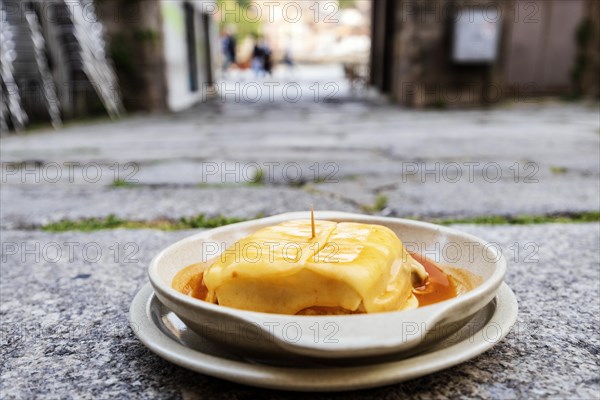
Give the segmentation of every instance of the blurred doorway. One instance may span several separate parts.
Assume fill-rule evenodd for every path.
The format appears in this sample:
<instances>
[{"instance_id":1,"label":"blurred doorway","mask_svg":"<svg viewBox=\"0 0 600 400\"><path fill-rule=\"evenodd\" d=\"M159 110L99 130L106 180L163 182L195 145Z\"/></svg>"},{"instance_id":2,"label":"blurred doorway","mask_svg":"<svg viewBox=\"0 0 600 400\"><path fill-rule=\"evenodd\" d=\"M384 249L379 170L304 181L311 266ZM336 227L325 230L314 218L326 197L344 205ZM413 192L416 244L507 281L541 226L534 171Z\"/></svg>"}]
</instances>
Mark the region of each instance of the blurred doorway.
<instances>
[{"instance_id":1,"label":"blurred doorway","mask_svg":"<svg viewBox=\"0 0 600 400\"><path fill-rule=\"evenodd\" d=\"M534 3L523 0L519 0L517 7L529 14L513 23L507 54L507 63L506 67L507 85L511 87L520 87L531 85L531 90L541 93L558 93L568 91L572 82L571 73L576 56L577 44L575 39L577 29L585 13L585 0L555 1L538 1Z\"/></svg>"}]
</instances>

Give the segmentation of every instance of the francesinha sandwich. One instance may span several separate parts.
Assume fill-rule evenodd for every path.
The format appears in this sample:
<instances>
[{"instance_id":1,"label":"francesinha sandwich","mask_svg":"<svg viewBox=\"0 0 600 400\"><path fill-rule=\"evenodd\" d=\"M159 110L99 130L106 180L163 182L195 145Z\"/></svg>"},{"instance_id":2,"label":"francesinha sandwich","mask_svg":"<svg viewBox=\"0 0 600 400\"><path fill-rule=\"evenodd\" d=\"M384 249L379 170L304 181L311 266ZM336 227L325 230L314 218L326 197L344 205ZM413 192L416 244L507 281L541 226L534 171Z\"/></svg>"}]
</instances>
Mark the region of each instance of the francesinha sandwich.
<instances>
[{"instance_id":1,"label":"francesinha sandwich","mask_svg":"<svg viewBox=\"0 0 600 400\"><path fill-rule=\"evenodd\" d=\"M337 314L370 313L410 309L418 307L418 302L413 293L413 286L420 286L427 280L428 274L422 265L408 254L402 243L393 231L383 226L357 223L324 221L295 220L260 229L232 245L202 270L201 284L206 301L229 307L260 312L287 314ZM176 276L173 287L186 287L179 283Z\"/></svg>"}]
</instances>

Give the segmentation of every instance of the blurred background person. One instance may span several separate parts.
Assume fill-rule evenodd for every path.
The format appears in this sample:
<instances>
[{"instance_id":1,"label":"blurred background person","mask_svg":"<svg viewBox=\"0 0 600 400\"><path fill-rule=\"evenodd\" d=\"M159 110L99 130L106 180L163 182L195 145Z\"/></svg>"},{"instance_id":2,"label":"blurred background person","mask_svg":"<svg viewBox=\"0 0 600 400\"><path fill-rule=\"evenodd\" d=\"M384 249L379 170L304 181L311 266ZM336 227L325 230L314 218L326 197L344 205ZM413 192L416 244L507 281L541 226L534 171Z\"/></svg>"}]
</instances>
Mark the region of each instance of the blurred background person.
<instances>
[{"instance_id":1,"label":"blurred background person","mask_svg":"<svg viewBox=\"0 0 600 400\"><path fill-rule=\"evenodd\" d=\"M264 57L264 71L265 75L267 75L272 76L273 70L273 52L268 43L265 39L263 39L261 45L263 49Z\"/></svg>"},{"instance_id":2,"label":"blurred background person","mask_svg":"<svg viewBox=\"0 0 600 400\"><path fill-rule=\"evenodd\" d=\"M261 36L256 35L254 47L252 55L252 69L254 72L256 77L263 77L272 73L272 52L265 39Z\"/></svg>"},{"instance_id":3,"label":"blurred background person","mask_svg":"<svg viewBox=\"0 0 600 400\"><path fill-rule=\"evenodd\" d=\"M289 46L285 49L282 61L282 63L288 67L290 69L292 69L294 67L294 63L290 46Z\"/></svg>"},{"instance_id":4,"label":"blurred background person","mask_svg":"<svg viewBox=\"0 0 600 400\"><path fill-rule=\"evenodd\" d=\"M222 33L221 44L222 51L223 55L223 63L222 67L224 72L226 72L232 64L236 64L236 49L237 45L235 36L228 29Z\"/></svg>"},{"instance_id":5,"label":"blurred background person","mask_svg":"<svg viewBox=\"0 0 600 400\"><path fill-rule=\"evenodd\" d=\"M261 76L264 68L264 53L262 48L258 40L258 36L254 35L254 41L255 41L252 54L251 67L256 77Z\"/></svg>"}]
</instances>

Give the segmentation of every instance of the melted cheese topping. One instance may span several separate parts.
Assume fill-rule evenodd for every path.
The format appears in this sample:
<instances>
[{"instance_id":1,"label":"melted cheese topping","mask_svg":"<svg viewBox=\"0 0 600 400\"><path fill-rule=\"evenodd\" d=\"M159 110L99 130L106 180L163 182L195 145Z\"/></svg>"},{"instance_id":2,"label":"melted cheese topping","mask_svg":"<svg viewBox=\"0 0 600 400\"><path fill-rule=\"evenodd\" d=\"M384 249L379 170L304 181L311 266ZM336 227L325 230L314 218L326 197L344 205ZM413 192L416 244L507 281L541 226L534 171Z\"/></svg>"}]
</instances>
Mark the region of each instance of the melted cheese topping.
<instances>
[{"instance_id":1,"label":"melted cheese topping","mask_svg":"<svg viewBox=\"0 0 600 400\"><path fill-rule=\"evenodd\" d=\"M261 229L230 246L204 273L204 282L208 290L208 299L223 305L241 309L282 314L295 314L309 307L340 307L348 311L377 312L415 308L418 304L412 292L412 275L416 274L421 282L428 278L425 269L407 253L398 237L389 229L383 226L354 223L337 223L329 221L316 221L316 236L311 238L311 220L287 221L285 223Z\"/></svg>"}]
</instances>

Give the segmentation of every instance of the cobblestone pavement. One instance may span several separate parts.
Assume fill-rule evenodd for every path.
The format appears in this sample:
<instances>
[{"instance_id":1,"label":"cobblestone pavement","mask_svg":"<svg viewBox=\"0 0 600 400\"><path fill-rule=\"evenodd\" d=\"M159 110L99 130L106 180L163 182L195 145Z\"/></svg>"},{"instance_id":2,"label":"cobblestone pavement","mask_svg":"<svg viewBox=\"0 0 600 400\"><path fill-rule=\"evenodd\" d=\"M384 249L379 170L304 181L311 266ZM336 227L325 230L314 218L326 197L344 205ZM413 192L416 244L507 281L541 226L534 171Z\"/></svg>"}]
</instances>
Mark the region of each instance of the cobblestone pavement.
<instances>
[{"instance_id":1,"label":"cobblestone pavement","mask_svg":"<svg viewBox=\"0 0 600 400\"><path fill-rule=\"evenodd\" d=\"M2 227L42 224L55 219L118 214L124 217L147 219L159 217L172 218L199 212L253 217L258 213L270 214L286 210L305 210L311 202L319 209L365 210L379 203L376 211L395 216L457 216L567 213L597 210L600 201L599 132L598 105L555 103L514 104L488 110L446 111L420 111L399 109L371 95L362 101L347 90L334 103L303 98L296 103L282 101L251 104L217 100L178 115L136 116L114 123L101 122L72 125L60 131L43 131L2 139ZM114 180L137 183L114 187ZM261 177L261 185L252 184Z\"/></svg>"},{"instance_id":2,"label":"cobblestone pavement","mask_svg":"<svg viewBox=\"0 0 600 400\"><path fill-rule=\"evenodd\" d=\"M195 398L194 392L216 395L227 391L229 398L276 398L283 393L256 390L187 372L155 357L134 338L127 327L126 312L135 293L146 281L144 269L151 257L167 244L187 235L191 231L123 230L53 233L40 231L47 223L113 215L123 219L140 221L171 220L199 215L246 218L314 208L425 218L469 218L478 216L565 215L600 211L600 129L598 104L543 102L503 105L487 110L404 110L369 93L358 93L342 85L336 97L314 99L308 76L302 83L303 95L297 102L264 100L252 104L217 99L179 114L155 116L135 115L117 122L100 121L71 124L59 131L39 130L1 139L2 181L0 193L2 248L1 294L2 336L2 393L13 399L53 393L87 397L152 396ZM597 223L500 227L467 224L458 227L499 243L508 255L530 242L535 244L537 263L525 263L521 255L510 262L508 280L520 301L520 324L537 327L521 336L514 333L488 353L451 370L422 379L355 395L374 398L431 397L598 397L600 267ZM68 242L97 243L105 250L101 258L91 263L77 254L73 260L48 261L43 245ZM38 336L27 333L30 325L80 324L111 334L74 338L50 331ZM115 243L135 243L137 262L126 265L109 247ZM330 70L329 79L339 79L339 70Z\"/></svg>"}]
</instances>

